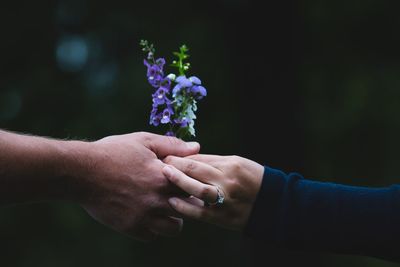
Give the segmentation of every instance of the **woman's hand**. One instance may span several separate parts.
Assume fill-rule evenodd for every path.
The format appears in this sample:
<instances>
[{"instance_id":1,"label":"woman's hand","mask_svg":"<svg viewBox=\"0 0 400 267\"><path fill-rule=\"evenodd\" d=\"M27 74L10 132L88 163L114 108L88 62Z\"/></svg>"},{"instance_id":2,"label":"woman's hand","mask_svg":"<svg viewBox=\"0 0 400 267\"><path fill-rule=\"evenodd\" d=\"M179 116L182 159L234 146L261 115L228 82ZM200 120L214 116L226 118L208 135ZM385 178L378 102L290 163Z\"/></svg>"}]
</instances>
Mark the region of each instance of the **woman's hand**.
<instances>
[{"instance_id":1,"label":"woman's hand","mask_svg":"<svg viewBox=\"0 0 400 267\"><path fill-rule=\"evenodd\" d=\"M163 161L171 166L164 167L163 173L170 181L190 195L191 196L185 199L173 197L169 199L171 206L185 217L211 223L227 228L235 230L242 230L246 224L261 185L264 167L256 162L237 156L195 155L184 158L169 156ZM224 197L223 204L215 204L219 195Z\"/></svg>"}]
</instances>

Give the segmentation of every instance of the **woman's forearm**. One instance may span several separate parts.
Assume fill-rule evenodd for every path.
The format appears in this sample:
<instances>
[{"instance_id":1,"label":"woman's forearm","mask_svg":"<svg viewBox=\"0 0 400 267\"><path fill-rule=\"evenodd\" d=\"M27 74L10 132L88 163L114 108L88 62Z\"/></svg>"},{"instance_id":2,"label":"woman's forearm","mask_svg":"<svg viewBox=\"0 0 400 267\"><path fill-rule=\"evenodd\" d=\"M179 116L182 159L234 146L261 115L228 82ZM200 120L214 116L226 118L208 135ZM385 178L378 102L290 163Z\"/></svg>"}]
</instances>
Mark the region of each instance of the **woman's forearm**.
<instances>
[{"instance_id":1,"label":"woman's forearm","mask_svg":"<svg viewBox=\"0 0 400 267\"><path fill-rule=\"evenodd\" d=\"M400 237L400 187L395 185L390 187L380 188L374 188L350 186L312 181L304 179L298 174L288 174L266 167L262 187L260 191L245 232L257 239L284 247L299 250L320 251L356 254L379 257L392 260L399 259L397 244Z\"/></svg>"}]
</instances>

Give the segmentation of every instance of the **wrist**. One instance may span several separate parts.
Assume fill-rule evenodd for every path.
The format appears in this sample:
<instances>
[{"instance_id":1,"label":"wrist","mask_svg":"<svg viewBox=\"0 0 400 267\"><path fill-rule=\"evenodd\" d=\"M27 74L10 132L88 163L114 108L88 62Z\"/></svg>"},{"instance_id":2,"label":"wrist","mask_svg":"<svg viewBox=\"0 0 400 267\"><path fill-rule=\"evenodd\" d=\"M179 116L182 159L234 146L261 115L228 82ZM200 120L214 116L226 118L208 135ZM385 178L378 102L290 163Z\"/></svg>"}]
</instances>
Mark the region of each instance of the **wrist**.
<instances>
[{"instance_id":1,"label":"wrist","mask_svg":"<svg viewBox=\"0 0 400 267\"><path fill-rule=\"evenodd\" d=\"M59 141L56 146L58 151L57 163L55 165L57 169L56 172L60 182L59 193L60 198L69 201L80 203L90 194L90 181L89 177L95 167L94 153L95 151L91 142L79 141Z\"/></svg>"}]
</instances>

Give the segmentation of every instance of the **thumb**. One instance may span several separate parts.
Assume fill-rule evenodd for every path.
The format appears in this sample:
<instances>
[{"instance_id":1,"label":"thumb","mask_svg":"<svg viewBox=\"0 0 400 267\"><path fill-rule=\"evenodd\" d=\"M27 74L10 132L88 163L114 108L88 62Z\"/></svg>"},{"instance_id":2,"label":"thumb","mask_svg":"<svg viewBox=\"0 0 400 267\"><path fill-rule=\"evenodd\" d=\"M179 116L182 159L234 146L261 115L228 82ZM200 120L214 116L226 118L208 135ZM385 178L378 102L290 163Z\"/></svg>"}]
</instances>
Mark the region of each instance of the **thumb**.
<instances>
[{"instance_id":1,"label":"thumb","mask_svg":"<svg viewBox=\"0 0 400 267\"><path fill-rule=\"evenodd\" d=\"M183 157L199 153L200 147L199 143L195 142L185 142L182 140L175 137L151 134L151 137L148 144L149 149L153 151L157 156L159 158L163 158L169 155L171 155Z\"/></svg>"}]
</instances>

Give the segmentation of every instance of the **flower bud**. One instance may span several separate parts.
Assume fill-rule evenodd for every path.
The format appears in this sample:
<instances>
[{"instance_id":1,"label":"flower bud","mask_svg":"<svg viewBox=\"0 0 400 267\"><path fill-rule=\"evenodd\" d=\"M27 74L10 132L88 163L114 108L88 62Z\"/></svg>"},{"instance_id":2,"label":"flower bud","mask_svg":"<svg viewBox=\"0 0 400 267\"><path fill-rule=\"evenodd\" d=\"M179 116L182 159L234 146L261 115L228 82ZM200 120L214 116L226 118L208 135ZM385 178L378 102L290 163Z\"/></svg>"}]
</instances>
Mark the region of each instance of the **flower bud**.
<instances>
[{"instance_id":1,"label":"flower bud","mask_svg":"<svg viewBox=\"0 0 400 267\"><path fill-rule=\"evenodd\" d=\"M171 72L168 76L167 74L167 78L172 81L174 81L176 77L176 75L172 73Z\"/></svg>"}]
</instances>

